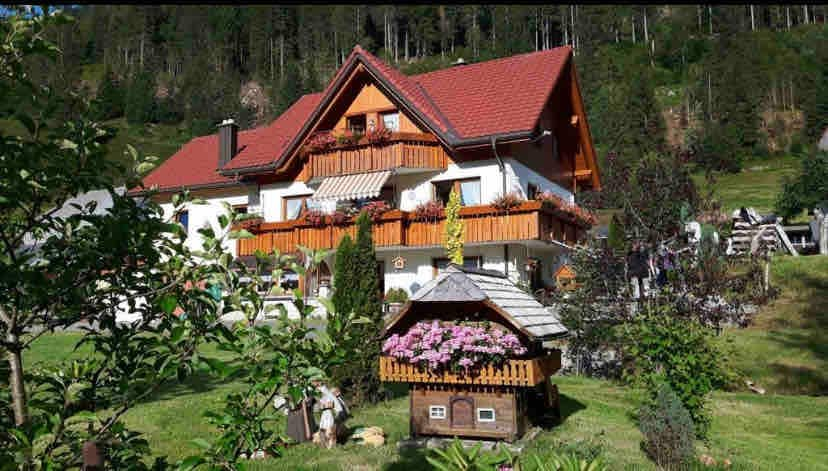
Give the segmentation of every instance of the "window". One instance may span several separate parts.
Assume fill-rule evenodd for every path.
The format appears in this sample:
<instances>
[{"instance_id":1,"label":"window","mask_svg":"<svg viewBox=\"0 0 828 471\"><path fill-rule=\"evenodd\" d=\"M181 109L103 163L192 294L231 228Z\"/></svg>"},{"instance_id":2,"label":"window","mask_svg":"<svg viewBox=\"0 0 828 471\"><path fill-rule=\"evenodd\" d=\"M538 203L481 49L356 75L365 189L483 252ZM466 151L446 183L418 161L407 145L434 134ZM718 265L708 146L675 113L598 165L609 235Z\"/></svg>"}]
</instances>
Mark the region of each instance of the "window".
<instances>
[{"instance_id":1,"label":"window","mask_svg":"<svg viewBox=\"0 0 828 471\"><path fill-rule=\"evenodd\" d=\"M538 185L533 183L528 183L527 186L527 199L532 200L536 198L540 191Z\"/></svg>"},{"instance_id":2,"label":"window","mask_svg":"<svg viewBox=\"0 0 828 471\"><path fill-rule=\"evenodd\" d=\"M443 202L444 205L448 203L449 196L452 189L459 192L462 206L472 206L481 204L481 185L480 178L471 178L473 179L452 180L442 181L433 183L434 187L435 198Z\"/></svg>"},{"instance_id":3,"label":"window","mask_svg":"<svg viewBox=\"0 0 828 471\"><path fill-rule=\"evenodd\" d=\"M295 289L299 287L299 275L291 270L286 270L282 272L279 282L280 287L285 290L291 290Z\"/></svg>"},{"instance_id":4,"label":"window","mask_svg":"<svg viewBox=\"0 0 828 471\"><path fill-rule=\"evenodd\" d=\"M183 210L178 213L176 217L176 222L177 222L182 225L186 232L187 230L188 232L188 226L189 214L187 210Z\"/></svg>"},{"instance_id":5,"label":"window","mask_svg":"<svg viewBox=\"0 0 828 471\"><path fill-rule=\"evenodd\" d=\"M435 277L442 273L445 270L449 263L449 258L436 258L432 260L433 270L433 276ZM481 268L482 264L482 257L478 256L473 256L469 257L464 257L463 262L463 268L469 268L474 269Z\"/></svg>"},{"instance_id":6,"label":"window","mask_svg":"<svg viewBox=\"0 0 828 471\"><path fill-rule=\"evenodd\" d=\"M388 129L392 132L399 132L400 123L399 120L399 112L391 112L389 113L385 113L381 115L382 123L384 129Z\"/></svg>"},{"instance_id":7,"label":"window","mask_svg":"<svg viewBox=\"0 0 828 471\"><path fill-rule=\"evenodd\" d=\"M298 196L294 197L283 197L283 219L284 221L297 219L301 214L306 205L305 202L307 198L306 196Z\"/></svg>"},{"instance_id":8,"label":"window","mask_svg":"<svg viewBox=\"0 0 828 471\"><path fill-rule=\"evenodd\" d=\"M494 422L496 419L495 414L495 410L492 408L477 408L477 418L478 422Z\"/></svg>"},{"instance_id":9,"label":"window","mask_svg":"<svg viewBox=\"0 0 828 471\"><path fill-rule=\"evenodd\" d=\"M356 134L364 134L366 129L366 115L363 114L347 117L346 122L347 129Z\"/></svg>"},{"instance_id":10,"label":"window","mask_svg":"<svg viewBox=\"0 0 828 471\"><path fill-rule=\"evenodd\" d=\"M446 406L433 406L433 405L429 407L429 419L439 419L443 420L446 419Z\"/></svg>"}]
</instances>

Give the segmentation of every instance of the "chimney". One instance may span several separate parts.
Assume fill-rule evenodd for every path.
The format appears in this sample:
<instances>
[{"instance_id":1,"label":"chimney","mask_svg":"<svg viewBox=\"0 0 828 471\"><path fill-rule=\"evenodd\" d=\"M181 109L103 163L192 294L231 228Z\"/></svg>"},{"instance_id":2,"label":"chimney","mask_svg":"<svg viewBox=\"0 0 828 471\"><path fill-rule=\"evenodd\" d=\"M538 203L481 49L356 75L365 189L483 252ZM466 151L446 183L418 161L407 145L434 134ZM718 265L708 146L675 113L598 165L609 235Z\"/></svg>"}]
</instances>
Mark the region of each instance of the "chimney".
<instances>
[{"instance_id":1,"label":"chimney","mask_svg":"<svg viewBox=\"0 0 828 471\"><path fill-rule=\"evenodd\" d=\"M219 168L223 167L234 157L238 150L237 140L238 130L238 126L233 119L226 119L218 126L219 130Z\"/></svg>"}]
</instances>

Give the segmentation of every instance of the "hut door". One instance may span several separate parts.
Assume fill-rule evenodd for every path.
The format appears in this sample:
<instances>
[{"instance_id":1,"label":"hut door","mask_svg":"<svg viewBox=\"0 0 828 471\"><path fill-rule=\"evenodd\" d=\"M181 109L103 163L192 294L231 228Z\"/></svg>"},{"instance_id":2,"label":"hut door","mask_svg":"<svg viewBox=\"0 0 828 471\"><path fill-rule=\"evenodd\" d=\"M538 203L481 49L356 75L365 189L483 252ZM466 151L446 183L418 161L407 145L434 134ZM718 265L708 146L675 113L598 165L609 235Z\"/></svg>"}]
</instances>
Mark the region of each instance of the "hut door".
<instances>
[{"instance_id":1,"label":"hut door","mask_svg":"<svg viewBox=\"0 0 828 471\"><path fill-rule=\"evenodd\" d=\"M464 397L453 397L450 402L451 414L451 427L463 427L470 428L474 426L474 402L472 398Z\"/></svg>"}]
</instances>

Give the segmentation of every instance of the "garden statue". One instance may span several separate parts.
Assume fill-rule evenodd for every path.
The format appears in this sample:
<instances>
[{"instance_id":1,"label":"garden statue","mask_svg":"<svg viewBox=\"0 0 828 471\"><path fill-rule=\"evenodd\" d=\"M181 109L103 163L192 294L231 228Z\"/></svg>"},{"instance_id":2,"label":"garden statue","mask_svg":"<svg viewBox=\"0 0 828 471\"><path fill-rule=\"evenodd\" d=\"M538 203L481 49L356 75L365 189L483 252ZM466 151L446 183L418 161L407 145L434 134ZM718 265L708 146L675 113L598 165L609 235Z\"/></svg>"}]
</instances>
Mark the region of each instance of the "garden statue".
<instances>
[{"instance_id":1,"label":"garden statue","mask_svg":"<svg viewBox=\"0 0 828 471\"><path fill-rule=\"evenodd\" d=\"M335 446L337 441L344 432L344 422L348 417L349 411L342 397L338 388L329 388L319 380L313 382L314 386L320 394L316 407L321 410L321 414L318 431L314 438L314 442L326 448L331 448Z\"/></svg>"}]
</instances>

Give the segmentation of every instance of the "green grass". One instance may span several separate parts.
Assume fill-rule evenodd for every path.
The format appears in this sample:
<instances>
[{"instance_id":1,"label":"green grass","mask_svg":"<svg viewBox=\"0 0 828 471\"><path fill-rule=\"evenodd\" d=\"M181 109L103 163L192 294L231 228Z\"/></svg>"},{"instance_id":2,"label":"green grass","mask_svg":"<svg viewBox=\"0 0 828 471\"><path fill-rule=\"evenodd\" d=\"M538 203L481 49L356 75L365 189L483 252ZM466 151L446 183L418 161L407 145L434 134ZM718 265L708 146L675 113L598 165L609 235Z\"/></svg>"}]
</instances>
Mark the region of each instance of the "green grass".
<instances>
[{"instance_id":1,"label":"green grass","mask_svg":"<svg viewBox=\"0 0 828 471\"><path fill-rule=\"evenodd\" d=\"M825 333L828 326L828 257L820 256L795 257L779 256L772 259L771 283L782 290L780 296L759 312L751 326L746 329L733 329L726 332L724 338L733 342L735 348L734 363L738 371L768 390L780 393L828 395L828 344Z\"/></svg>"},{"instance_id":2,"label":"green grass","mask_svg":"<svg viewBox=\"0 0 828 471\"><path fill-rule=\"evenodd\" d=\"M698 452L709 454L719 460L729 458L737 469L828 469L828 397L810 397L718 392L711 398L714 419L708 444L698 443ZM640 450L641 435L636 426L635 413L642 397L641 391L600 380L575 377L558 377L564 419L561 425L545 431L527 446L527 451L544 455L568 447L582 448L588 443L601 443L604 458L616 469L656 469ZM168 456L173 461L198 451L189 441L194 438L213 439L217 433L203 418L204 411L220 409L225 395L241 387L238 383L224 383L204 377L193 377L182 384L172 385L130 411L124 418L133 429L144 431L155 453ZM408 435L408 399L404 396L372 406L354 410L348 426L375 425L382 427L387 435L387 445L376 448L348 444L333 450L322 450L309 443L288 448L282 458L256 463L252 469L326 470L393 470L428 469L423 451L399 453L395 443ZM25 356L27 364L55 364L65 359L86 355L89 351L71 352L79 334L56 334L41 338Z\"/></svg>"},{"instance_id":3,"label":"green grass","mask_svg":"<svg viewBox=\"0 0 828 471\"><path fill-rule=\"evenodd\" d=\"M759 213L767 213L773 211L776 198L782 187L783 177L795 175L799 169L799 160L793 156L785 156L765 159L757 159L745 162L742 171L736 174L722 173L717 173L714 191L714 196L718 198L725 210L730 212L743 206L748 207L754 207ZM706 194L708 185L703 173L695 173L694 178L702 194Z\"/></svg>"}]
</instances>

